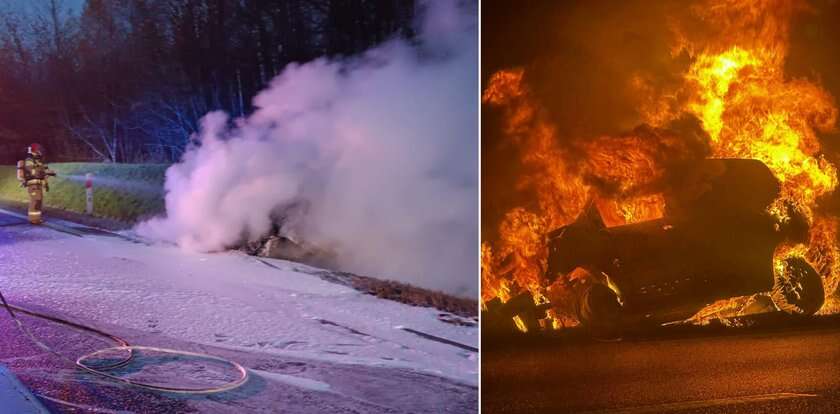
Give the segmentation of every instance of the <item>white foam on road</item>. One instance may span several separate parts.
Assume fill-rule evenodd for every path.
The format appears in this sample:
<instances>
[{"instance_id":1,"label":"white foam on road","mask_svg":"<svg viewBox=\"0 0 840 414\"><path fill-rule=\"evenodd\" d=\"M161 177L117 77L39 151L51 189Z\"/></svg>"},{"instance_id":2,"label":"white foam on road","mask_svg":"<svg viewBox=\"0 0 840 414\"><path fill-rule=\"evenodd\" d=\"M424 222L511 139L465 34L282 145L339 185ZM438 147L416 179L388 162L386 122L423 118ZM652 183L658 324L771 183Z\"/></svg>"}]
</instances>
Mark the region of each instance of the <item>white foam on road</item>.
<instances>
[{"instance_id":1,"label":"white foam on road","mask_svg":"<svg viewBox=\"0 0 840 414\"><path fill-rule=\"evenodd\" d=\"M315 391L324 392L328 392L331 388L329 384L319 381L301 377L259 370L250 370L261 376L268 379L277 381L300 388Z\"/></svg>"},{"instance_id":2,"label":"white foam on road","mask_svg":"<svg viewBox=\"0 0 840 414\"><path fill-rule=\"evenodd\" d=\"M210 345L345 363L406 368L431 373L471 385L478 383L478 362L474 354L450 345L428 340L392 327L401 325L464 344L478 347L478 328L446 324L437 319L438 311L380 299L308 274L313 268L292 262L270 260L278 269L268 267L248 256L234 252L212 254L188 253L171 246L147 246L116 238L95 236L75 237L46 228L15 226L0 229L7 234L0 238L0 273L3 279L2 288L10 302L42 306L83 321L124 327Z\"/></svg>"}]
</instances>

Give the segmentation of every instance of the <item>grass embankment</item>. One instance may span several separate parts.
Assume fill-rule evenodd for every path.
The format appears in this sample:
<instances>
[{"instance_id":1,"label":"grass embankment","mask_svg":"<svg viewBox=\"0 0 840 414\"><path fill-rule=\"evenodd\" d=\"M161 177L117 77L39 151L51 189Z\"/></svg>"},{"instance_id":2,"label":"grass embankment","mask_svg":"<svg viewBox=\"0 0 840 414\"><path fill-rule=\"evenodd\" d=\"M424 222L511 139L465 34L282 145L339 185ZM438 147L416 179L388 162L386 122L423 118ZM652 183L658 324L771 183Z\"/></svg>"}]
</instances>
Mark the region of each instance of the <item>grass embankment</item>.
<instances>
[{"instance_id":1,"label":"grass embankment","mask_svg":"<svg viewBox=\"0 0 840 414\"><path fill-rule=\"evenodd\" d=\"M130 223L164 212L163 186L167 164L114 164L92 163L56 163L47 165L59 175L49 179L50 191L44 195L44 203L47 207L79 213L85 213L85 173L92 173L94 178L94 216ZM0 200L20 204L28 203L28 196L17 180L15 166L0 166Z\"/></svg>"}]
</instances>

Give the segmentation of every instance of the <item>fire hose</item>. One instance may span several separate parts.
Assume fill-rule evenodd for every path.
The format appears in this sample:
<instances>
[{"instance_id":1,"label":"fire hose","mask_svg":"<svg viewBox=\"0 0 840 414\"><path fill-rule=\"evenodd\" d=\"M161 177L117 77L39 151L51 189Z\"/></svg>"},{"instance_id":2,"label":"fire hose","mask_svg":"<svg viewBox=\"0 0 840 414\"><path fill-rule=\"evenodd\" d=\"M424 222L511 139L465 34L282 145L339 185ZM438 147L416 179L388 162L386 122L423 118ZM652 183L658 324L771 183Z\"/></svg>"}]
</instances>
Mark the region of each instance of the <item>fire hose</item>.
<instances>
[{"instance_id":1,"label":"fire hose","mask_svg":"<svg viewBox=\"0 0 840 414\"><path fill-rule=\"evenodd\" d=\"M217 393L232 390L244 384L248 378L248 372L243 366L236 362L212 355L162 348L144 346L130 345L126 340L95 328L9 304L0 290L0 300L20 331L39 347L63 360L67 361L85 371L121 383L140 388L173 393L190 394L204 394ZM136 351L144 351L155 352L199 358L223 363L232 366L238 373L238 377L230 382L218 386L206 387L176 387L157 385L133 380L115 375L108 372L128 364L134 357ZM59 353L38 339L22 322L15 313L20 313L67 326L77 330L93 334L115 342L117 346L101 349L81 356L74 361L70 358ZM98 355L113 351L126 352L127 356L115 362L106 365L94 367L85 362Z\"/></svg>"}]
</instances>

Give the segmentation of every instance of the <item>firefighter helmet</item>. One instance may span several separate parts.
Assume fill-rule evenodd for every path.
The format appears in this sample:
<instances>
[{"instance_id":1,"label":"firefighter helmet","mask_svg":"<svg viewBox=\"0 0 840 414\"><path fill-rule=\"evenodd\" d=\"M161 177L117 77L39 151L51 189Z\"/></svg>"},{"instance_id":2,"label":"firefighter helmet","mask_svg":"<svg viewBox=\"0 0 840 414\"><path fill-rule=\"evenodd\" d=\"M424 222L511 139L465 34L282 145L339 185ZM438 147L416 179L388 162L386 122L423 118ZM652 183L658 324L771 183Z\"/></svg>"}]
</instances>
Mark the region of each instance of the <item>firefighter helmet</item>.
<instances>
[{"instance_id":1,"label":"firefighter helmet","mask_svg":"<svg viewBox=\"0 0 840 414\"><path fill-rule=\"evenodd\" d=\"M27 152L32 155L35 156L42 156L43 154L43 148L40 144L36 143L32 143L28 148Z\"/></svg>"}]
</instances>

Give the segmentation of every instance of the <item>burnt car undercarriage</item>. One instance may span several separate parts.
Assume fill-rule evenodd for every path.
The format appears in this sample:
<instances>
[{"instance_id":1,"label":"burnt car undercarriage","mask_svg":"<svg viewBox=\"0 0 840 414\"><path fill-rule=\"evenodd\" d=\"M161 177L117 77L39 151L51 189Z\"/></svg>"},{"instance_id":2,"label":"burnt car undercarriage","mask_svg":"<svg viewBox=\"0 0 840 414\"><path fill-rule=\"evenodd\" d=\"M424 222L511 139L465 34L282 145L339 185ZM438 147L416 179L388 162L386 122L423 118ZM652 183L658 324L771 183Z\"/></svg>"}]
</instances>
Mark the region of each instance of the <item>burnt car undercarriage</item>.
<instances>
[{"instance_id":1,"label":"burnt car undercarriage","mask_svg":"<svg viewBox=\"0 0 840 414\"><path fill-rule=\"evenodd\" d=\"M808 221L791 205L786 206L786 220L780 220L767 209L779 196L781 186L766 165L757 160L739 159L709 159L684 172L674 190L665 194L666 209L663 218L608 228L593 203L575 222L552 231L546 238L548 257L545 279L547 285L558 281L574 293L572 303L565 303L582 326L601 331L662 324L668 322L685 320L715 301L741 296L767 293L775 310L795 315L810 315L819 310L825 300L821 277L801 254L774 259L778 249L807 241ZM560 304L535 304L530 294L521 294L504 303L489 301L487 307L489 320L518 316L530 328L535 328L536 319L545 318L545 311ZM569 274L583 269L590 277L570 280Z\"/></svg>"}]
</instances>

